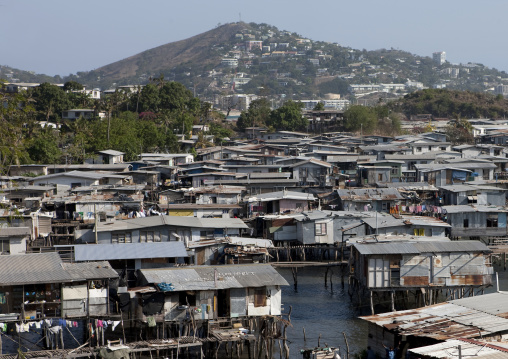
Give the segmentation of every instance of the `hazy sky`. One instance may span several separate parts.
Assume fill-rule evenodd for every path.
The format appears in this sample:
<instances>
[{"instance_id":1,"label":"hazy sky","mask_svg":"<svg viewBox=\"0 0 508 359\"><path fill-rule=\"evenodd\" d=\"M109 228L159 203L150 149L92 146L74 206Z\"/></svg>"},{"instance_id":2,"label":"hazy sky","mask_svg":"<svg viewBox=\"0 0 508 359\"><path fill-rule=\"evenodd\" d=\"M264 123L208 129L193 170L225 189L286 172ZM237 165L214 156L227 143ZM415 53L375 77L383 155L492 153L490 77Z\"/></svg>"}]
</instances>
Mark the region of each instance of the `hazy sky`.
<instances>
[{"instance_id":1,"label":"hazy sky","mask_svg":"<svg viewBox=\"0 0 508 359\"><path fill-rule=\"evenodd\" d=\"M446 51L448 60L453 63L476 62L508 72L508 51L505 22L508 11L508 0L471 1L441 0L414 1L402 0L358 0L354 1L332 0L252 0L248 1L240 0L152 0L143 1L121 0L90 0L81 2L65 0L0 0L0 64L51 75L62 75L91 70L160 45L190 37L214 28L218 24L241 20L247 22L267 23L312 39L334 42L357 49L399 48L422 56L429 56L436 51Z\"/></svg>"}]
</instances>

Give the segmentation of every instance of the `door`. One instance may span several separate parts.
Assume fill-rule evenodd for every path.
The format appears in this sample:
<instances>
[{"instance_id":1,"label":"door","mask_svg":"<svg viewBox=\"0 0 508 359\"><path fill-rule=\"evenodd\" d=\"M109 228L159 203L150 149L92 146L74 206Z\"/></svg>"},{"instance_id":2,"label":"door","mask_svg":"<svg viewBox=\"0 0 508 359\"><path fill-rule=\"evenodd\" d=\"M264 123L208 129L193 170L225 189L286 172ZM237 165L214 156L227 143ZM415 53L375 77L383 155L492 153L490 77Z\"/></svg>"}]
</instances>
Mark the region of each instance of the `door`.
<instances>
[{"instance_id":1,"label":"door","mask_svg":"<svg viewBox=\"0 0 508 359\"><path fill-rule=\"evenodd\" d=\"M230 316L230 296L229 289L225 289L221 290L218 290L217 297L217 309L218 317L224 317L229 318Z\"/></svg>"}]
</instances>

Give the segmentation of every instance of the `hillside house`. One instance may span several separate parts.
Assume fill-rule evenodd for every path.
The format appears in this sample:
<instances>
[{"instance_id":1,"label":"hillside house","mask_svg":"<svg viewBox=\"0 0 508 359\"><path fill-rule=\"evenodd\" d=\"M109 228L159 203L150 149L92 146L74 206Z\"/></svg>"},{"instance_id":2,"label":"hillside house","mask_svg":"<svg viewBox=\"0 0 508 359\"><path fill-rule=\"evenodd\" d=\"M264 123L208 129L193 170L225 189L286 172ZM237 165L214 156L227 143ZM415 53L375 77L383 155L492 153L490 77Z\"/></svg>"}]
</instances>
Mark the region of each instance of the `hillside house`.
<instances>
[{"instance_id":1,"label":"hillside house","mask_svg":"<svg viewBox=\"0 0 508 359\"><path fill-rule=\"evenodd\" d=\"M248 198L248 213L249 217L253 216L260 213L267 214L282 214L307 211L309 210L311 205L316 199L312 194L284 190L282 191L260 194Z\"/></svg>"},{"instance_id":2,"label":"hillside house","mask_svg":"<svg viewBox=\"0 0 508 359\"><path fill-rule=\"evenodd\" d=\"M390 212L390 210L401 204L401 202L404 198L396 188L366 188L364 189L340 189L336 191L339 197L339 209L346 211L367 211Z\"/></svg>"},{"instance_id":3,"label":"hillside house","mask_svg":"<svg viewBox=\"0 0 508 359\"><path fill-rule=\"evenodd\" d=\"M111 150L105 150L101 151L97 151L97 154L93 157L85 159L85 163L92 164L112 164L123 163L123 157L125 153L119 151Z\"/></svg>"},{"instance_id":4,"label":"hillside house","mask_svg":"<svg viewBox=\"0 0 508 359\"><path fill-rule=\"evenodd\" d=\"M454 206L445 206L441 207L447 212L445 218L451 226L451 238L502 237L507 235L507 211L505 207L501 207L481 205L456 205Z\"/></svg>"},{"instance_id":5,"label":"hillside house","mask_svg":"<svg viewBox=\"0 0 508 359\"><path fill-rule=\"evenodd\" d=\"M443 186L439 188L445 205L461 205L476 204L481 205L504 206L506 202L506 190L502 188L486 185L474 185L474 182L466 182L463 184L458 184Z\"/></svg>"}]
</instances>

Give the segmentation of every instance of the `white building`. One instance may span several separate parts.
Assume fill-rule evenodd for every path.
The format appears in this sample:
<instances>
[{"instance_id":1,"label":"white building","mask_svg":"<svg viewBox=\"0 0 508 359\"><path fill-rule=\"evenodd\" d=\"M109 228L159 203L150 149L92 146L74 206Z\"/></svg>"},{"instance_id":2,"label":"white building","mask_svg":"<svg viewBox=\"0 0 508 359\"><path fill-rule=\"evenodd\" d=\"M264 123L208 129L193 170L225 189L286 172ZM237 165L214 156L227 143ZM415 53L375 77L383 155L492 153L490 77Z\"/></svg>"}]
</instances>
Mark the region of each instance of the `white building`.
<instances>
[{"instance_id":1,"label":"white building","mask_svg":"<svg viewBox=\"0 0 508 359\"><path fill-rule=\"evenodd\" d=\"M223 58L221 61L221 63L223 66L232 67L238 67L238 59L234 58Z\"/></svg>"},{"instance_id":2,"label":"white building","mask_svg":"<svg viewBox=\"0 0 508 359\"><path fill-rule=\"evenodd\" d=\"M445 63L446 61L446 52L442 51L444 52L434 52L432 57L434 62L439 65L441 65Z\"/></svg>"}]
</instances>

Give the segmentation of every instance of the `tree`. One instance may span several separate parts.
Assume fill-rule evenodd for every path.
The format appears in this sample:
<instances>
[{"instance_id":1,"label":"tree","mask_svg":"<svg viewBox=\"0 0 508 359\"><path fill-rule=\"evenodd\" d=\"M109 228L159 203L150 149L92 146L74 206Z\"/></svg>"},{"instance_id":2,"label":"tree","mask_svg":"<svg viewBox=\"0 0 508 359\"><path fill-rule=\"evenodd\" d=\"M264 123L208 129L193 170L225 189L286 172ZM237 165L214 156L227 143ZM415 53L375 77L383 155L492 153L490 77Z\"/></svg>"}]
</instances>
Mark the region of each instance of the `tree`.
<instances>
[{"instance_id":1,"label":"tree","mask_svg":"<svg viewBox=\"0 0 508 359\"><path fill-rule=\"evenodd\" d=\"M147 111L158 112L161 101L159 95L159 91L155 84L149 83L140 91L139 96L133 96L132 99L134 101L133 108L137 108L139 112L145 112Z\"/></svg>"},{"instance_id":2,"label":"tree","mask_svg":"<svg viewBox=\"0 0 508 359\"><path fill-rule=\"evenodd\" d=\"M238 129L244 131L248 127L261 126L265 126L270 116L271 110L269 101L265 98L261 98L251 102L249 107L247 111L243 111L239 117L237 123Z\"/></svg>"},{"instance_id":3,"label":"tree","mask_svg":"<svg viewBox=\"0 0 508 359\"><path fill-rule=\"evenodd\" d=\"M377 125L377 116L376 111L369 107L357 105L353 105L346 110L344 114L344 126L346 130L355 132L361 130L365 133L372 133L376 129Z\"/></svg>"},{"instance_id":4,"label":"tree","mask_svg":"<svg viewBox=\"0 0 508 359\"><path fill-rule=\"evenodd\" d=\"M210 123L210 131L209 131L214 137L214 139L217 144L223 141L225 137L226 138L229 138L233 136L234 132L230 129L225 127L220 124L216 123Z\"/></svg>"},{"instance_id":5,"label":"tree","mask_svg":"<svg viewBox=\"0 0 508 359\"><path fill-rule=\"evenodd\" d=\"M83 90L84 86L81 84L75 81L69 81L64 84L63 89L65 91L79 91Z\"/></svg>"},{"instance_id":6,"label":"tree","mask_svg":"<svg viewBox=\"0 0 508 359\"><path fill-rule=\"evenodd\" d=\"M191 91L187 89L184 85L178 82L171 81L163 84L159 91L160 107L167 110L181 112L187 110L196 110L195 106L200 106L200 102L198 98L196 103L192 101L194 98Z\"/></svg>"},{"instance_id":7,"label":"tree","mask_svg":"<svg viewBox=\"0 0 508 359\"><path fill-rule=\"evenodd\" d=\"M314 106L313 111L323 111L325 109L324 104L323 102L319 102Z\"/></svg>"},{"instance_id":8,"label":"tree","mask_svg":"<svg viewBox=\"0 0 508 359\"><path fill-rule=\"evenodd\" d=\"M49 164L55 164L59 162L62 155L62 153L58 147L58 143L57 138L52 128L47 127L45 130L40 131L39 135L32 139L27 147L27 151L29 155L32 160L38 163Z\"/></svg>"},{"instance_id":9,"label":"tree","mask_svg":"<svg viewBox=\"0 0 508 359\"><path fill-rule=\"evenodd\" d=\"M308 125L307 119L303 117L302 113L302 109L303 105L301 102L295 102L291 100L287 100L282 106L277 109L272 111L268 120L267 125L275 127L278 130L288 130L292 131L299 130L306 130Z\"/></svg>"},{"instance_id":10,"label":"tree","mask_svg":"<svg viewBox=\"0 0 508 359\"><path fill-rule=\"evenodd\" d=\"M66 92L61 88L55 85L47 83L43 83L32 90L32 95L35 101L35 107L40 116L39 117L47 121L59 118L62 112L69 109L69 101Z\"/></svg>"},{"instance_id":11,"label":"tree","mask_svg":"<svg viewBox=\"0 0 508 359\"><path fill-rule=\"evenodd\" d=\"M467 120L463 119L455 119L446 126L445 133L450 142L454 144L463 144L465 143L470 144L474 143L474 137L472 133L473 128L471 124Z\"/></svg>"},{"instance_id":12,"label":"tree","mask_svg":"<svg viewBox=\"0 0 508 359\"><path fill-rule=\"evenodd\" d=\"M196 143L195 144L195 148L201 149L204 148L208 147L212 145L212 142L208 140L203 131L200 131L198 134Z\"/></svg>"}]
</instances>

